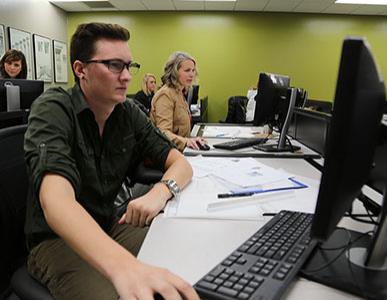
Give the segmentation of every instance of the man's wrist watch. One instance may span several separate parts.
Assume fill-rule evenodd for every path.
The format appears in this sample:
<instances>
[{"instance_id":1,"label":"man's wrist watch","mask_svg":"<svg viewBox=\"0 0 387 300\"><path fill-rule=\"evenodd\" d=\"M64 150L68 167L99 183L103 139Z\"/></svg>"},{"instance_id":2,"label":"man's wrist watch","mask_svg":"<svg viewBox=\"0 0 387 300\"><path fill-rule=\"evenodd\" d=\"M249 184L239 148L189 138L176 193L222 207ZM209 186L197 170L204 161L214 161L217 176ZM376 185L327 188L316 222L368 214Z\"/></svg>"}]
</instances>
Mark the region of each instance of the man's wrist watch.
<instances>
[{"instance_id":1,"label":"man's wrist watch","mask_svg":"<svg viewBox=\"0 0 387 300\"><path fill-rule=\"evenodd\" d=\"M180 188L177 184L175 180L171 179L167 179L165 180L161 180L160 182L166 185L169 190L174 197L176 197L180 194L181 190Z\"/></svg>"}]
</instances>

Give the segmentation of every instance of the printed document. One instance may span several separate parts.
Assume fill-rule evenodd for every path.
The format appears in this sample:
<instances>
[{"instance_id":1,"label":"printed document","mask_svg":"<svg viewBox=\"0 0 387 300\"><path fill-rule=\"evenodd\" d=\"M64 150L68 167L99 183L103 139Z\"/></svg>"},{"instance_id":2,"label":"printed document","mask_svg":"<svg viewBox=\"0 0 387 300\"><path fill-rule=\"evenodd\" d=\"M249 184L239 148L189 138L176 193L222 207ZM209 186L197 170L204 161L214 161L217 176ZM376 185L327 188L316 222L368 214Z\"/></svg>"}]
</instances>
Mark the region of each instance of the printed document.
<instances>
[{"instance_id":1,"label":"printed document","mask_svg":"<svg viewBox=\"0 0 387 300\"><path fill-rule=\"evenodd\" d=\"M194 175L192 181L183 191L178 199L173 199L166 204L164 216L168 217L234 219L250 219L257 220L266 212L274 213L284 209L296 210L310 212L314 211L318 190L318 181L291 174L282 170L272 168L251 158L228 158L195 156L187 158L193 167ZM248 192L252 195L245 197L239 197L238 193ZM221 194L232 195L223 199L218 198ZM294 181L302 185L296 185Z\"/></svg>"}]
</instances>

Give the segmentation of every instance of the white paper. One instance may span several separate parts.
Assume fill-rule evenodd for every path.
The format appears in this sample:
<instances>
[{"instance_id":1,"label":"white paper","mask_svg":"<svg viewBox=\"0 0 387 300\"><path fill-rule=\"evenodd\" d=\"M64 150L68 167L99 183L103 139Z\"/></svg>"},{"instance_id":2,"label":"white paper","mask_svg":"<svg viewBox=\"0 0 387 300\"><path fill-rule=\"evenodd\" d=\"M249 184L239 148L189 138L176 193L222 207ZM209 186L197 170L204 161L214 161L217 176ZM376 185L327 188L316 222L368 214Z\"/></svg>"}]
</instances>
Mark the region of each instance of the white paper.
<instances>
[{"instance_id":1,"label":"white paper","mask_svg":"<svg viewBox=\"0 0 387 300\"><path fill-rule=\"evenodd\" d=\"M229 193L231 188L241 188L241 186L228 182L220 177L213 175L214 171L219 173L222 168L229 167L235 174L236 168L230 168L233 164L240 163L241 169L248 170L249 164L258 163L255 159L245 158L241 162L231 158L195 157L188 158L194 170L194 176L191 182L182 192L178 199L174 199L168 202L164 210L164 217L185 218L203 218L232 219L241 220L246 219L257 220L261 219L264 212L275 213L283 209L296 210L306 212L313 212L316 203L318 190L318 181L298 176L293 178L309 186L303 189L259 194L254 195L250 197L236 198L230 198L228 203L224 201L219 206L218 194ZM270 172L278 172L284 176L290 177L295 175L279 170L269 169ZM275 181L271 183L265 183L262 187L278 186L280 181ZM290 183L282 181L286 187ZM226 177L231 178L230 173ZM266 165L258 164L268 168Z\"/></svg>"},{"instance_id":2,"label":"white paper","mask_svg":"<svg viewBox=\"0 0 387 300\"><path fill-rule=\"evenodd\" d=\"M203 136L208 138L212 137L233 138L249 138L256 137L257 134L261 134L264 133L263 127L239 126L205 126L202 137Z\"/></svg>"}]
</instances>

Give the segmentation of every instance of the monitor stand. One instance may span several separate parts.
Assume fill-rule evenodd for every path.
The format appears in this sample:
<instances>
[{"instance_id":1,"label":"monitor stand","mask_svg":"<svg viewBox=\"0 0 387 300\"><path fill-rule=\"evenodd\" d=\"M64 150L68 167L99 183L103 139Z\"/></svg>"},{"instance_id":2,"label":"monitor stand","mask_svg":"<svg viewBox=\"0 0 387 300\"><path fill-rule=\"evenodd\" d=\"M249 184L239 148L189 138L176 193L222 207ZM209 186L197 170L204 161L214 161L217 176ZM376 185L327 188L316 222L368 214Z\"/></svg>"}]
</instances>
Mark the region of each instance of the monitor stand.
<instances>
[{"instance_id":1,"label":"monitor stand","mask_svg":"<svg viewBox=\"0 0 387 300\"><path fill-rule=\"evenodd\" d=\"M288 144L286 142L287 134L290 124L294 110L296 100L297 96L297 88L291 88L290 99L287 114L283 125L281 130L278 144L260 145L254 146L254 150L255 149L266 152L293 152L297 151L301 149L300 147L291 145L290 140Z\"/></svg>"},{"instance_id":2,"label":"monitor stand","mask_svg":"<svg viewBox=\"0 0 387 300\"><path fill-rule=\"evenodd\" d=\"M336 229L329 239L315 249L300 271L300 275L310 280L341 290L354 294L367 299L387 299L387 268L375 269L362 266L361 261L364 261L364 254L370 242L370 236L365 234L349 230L340 229ZM349 239L354 242L349 251L346 250Z\"/></svg>"},{"instance_id":3,"label":"monitor stand","mask_svg":"<svg viewBox=\"0 0 387 300\"><path fill-rule=\"evenodd\" d=\"M9 112L12 111L16 111L20 110L20 90L19 86L15 86L11 83L5 85L6 87L7 108L8 113Z\"/></svg>"}]
</instances>

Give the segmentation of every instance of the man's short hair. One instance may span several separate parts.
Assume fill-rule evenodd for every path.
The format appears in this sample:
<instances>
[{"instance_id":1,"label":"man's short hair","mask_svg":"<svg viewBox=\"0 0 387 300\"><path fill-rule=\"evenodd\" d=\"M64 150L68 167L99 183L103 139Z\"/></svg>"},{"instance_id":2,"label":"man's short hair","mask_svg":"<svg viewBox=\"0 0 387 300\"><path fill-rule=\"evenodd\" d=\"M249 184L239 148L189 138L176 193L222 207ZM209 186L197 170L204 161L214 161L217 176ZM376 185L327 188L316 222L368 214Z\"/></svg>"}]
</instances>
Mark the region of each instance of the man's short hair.
<instances>
[{"instance_id":1,"label":"man's short hair","mask_svg":"<svg viewBox=\"0 0 387 300\"><path fill-rule=\"evenodd\" d=\"M128 30L121 26L117 24L112 24L92 22L94 23L90 23L80 24L73 35L71 40L70 51L70 55L71 67L76 60L83 62L89 61L96 52L95 45L97 41L102 39L115 40L128 41L130 38L130 34ZM79 82L79 78L75 74L74 69L73 71L74 77L76 82Z\"/></svg>"}]
</instances>

